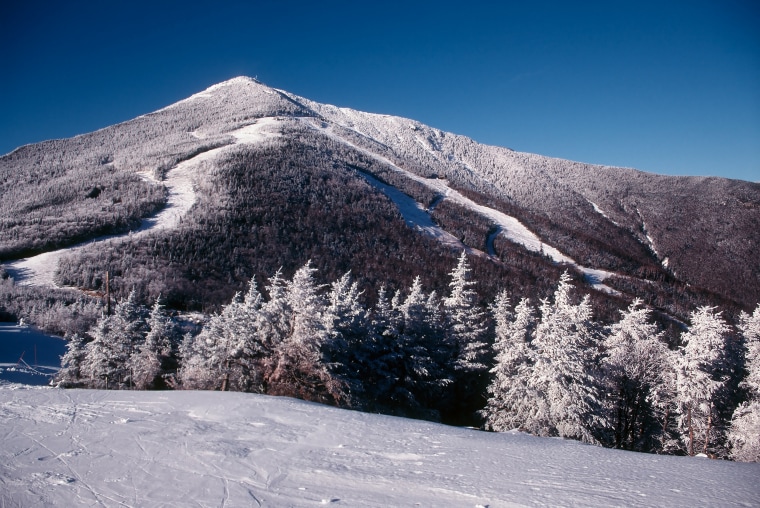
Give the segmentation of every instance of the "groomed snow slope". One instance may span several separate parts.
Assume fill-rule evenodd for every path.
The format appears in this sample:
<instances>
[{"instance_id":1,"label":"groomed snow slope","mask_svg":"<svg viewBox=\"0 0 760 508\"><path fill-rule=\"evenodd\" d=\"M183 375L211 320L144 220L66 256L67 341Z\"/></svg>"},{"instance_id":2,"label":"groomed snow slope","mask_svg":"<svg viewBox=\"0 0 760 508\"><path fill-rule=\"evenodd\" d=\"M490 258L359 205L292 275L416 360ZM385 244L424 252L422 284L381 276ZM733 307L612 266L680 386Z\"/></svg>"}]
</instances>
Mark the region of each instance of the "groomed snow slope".
<instances>
[{"instance_id":1,"label":"groomed snow slope","mask_svg":"<svg viewBox=\"0 0 760 508\"><path fill-rule=\"evenodd\" d=\"M756 506L759 492L760 465L641 454L604 449L565 440L538 438L516 433L495 434L412 420L347 411L289 399L238 393L202 392L131 392L21 388L8 385L0 391L0 506L239 506L304 507L325 505L358 507L423 506L499 507L509 506Z\"/></svg>"}]
</instances>

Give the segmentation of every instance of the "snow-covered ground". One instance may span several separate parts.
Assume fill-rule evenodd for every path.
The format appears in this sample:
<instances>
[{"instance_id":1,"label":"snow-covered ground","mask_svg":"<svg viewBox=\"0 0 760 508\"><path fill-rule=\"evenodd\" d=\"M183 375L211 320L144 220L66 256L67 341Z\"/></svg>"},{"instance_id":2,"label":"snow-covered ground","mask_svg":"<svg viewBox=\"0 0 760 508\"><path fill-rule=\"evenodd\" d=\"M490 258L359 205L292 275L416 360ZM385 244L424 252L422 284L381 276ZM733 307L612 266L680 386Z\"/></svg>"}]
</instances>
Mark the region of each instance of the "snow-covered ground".
<instances>
[{"instance_id":1,"label":"snow-covered ground","mask_svg":"<svg viewBox=\"0 0 760 508\"><path fill-rule=\"evenodd\" d=\"M168 194L166 206L153 216L142 220L139 228L126 234L100 237L78 245L30 257L6 264L5 268L14 278L18 284L23 285L47 287L57 287L54 277L60 258L73 254L96 243L110 240L127 239L132 240L155 231L176 228L179 224L181 219L191 208L197 199L193 184L196 175L202 174L208 165L212 164L221 152L229 150L231 145L224 145L201 153L180 163L169 171L165 179L161 182L156 181L150 172L139 173L144 179L166 185ZM263 118L253 124L229 133L236 141L232 144L255 144L271 138L278 137L278 121L274 118Z\"/></svg>"},{"instance_id":2,"label":"snow-covered ground","mask_svg":"<svg viewBox=\"0 0 760 508\"><path fill-rule=\"evenodd\" d=\"M567 506L758 506L760 465L622 452L557 439L539 438L517 433L496 434L412 420L341 410L291 399L239 393L203 392L132 392L50 389L7 386L0 390L0 507L52 506L258 506L279 507L340 506L363 507L414 506L442 507Z\"/></svg>"}]
</instances>

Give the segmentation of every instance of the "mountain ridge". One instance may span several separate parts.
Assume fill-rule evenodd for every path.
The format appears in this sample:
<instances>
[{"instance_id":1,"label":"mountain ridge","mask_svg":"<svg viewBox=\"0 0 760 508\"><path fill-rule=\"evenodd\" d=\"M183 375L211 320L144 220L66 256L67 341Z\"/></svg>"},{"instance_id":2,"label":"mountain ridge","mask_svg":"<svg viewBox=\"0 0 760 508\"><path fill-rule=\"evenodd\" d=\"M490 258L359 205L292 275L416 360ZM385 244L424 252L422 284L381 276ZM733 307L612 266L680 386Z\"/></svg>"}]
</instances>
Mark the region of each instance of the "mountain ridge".
<instances>
[{"instance_id":1,"label":"mountain ridge","mask_svg":"<svg viewBox=\"0 0 760 508\"><path fill-rule=\"evenodd\" d=\"M466 246L483 250L499 245L493 260L516 248L491 218L446 197L446 187L475 203L515 218L540 239L541 245L557 249L583 267L617 274L610 290L634 297L648 292L646 285L664 285L656 291L687 291L680 286L693 286L749 309L760 300L760 250L755 232L760 230L760 184L712 177L669 177L631 169L572 162L478 143L465 136L444 132L410 119L321 104L245 77L237 77L210 87L176 103L131 120L72 138L25 145L0 158L0 191L5 198L0 206L0 261L61 248L101 234L123 234L165 206L167 189L139 177L149 171L160 181L181 162L225 146L224 155L210 164L206 174L196 174L195 186L207 189L186 221L207 224L209 219L199 217L200 207L213 215L222 228L229 227L213 208L215 199L231 210L241 205L239 191L219 178L229 178L231 165L256 166L255 159L267 150L270 167L298 167L300 178L319 165L323 181L337 178L349 182L357 168L413 198L440 225L445 224ZM266 119L276 123L282 138L259 147L237 142L232 133ZM103 283L74 273L85 265L75 262L60 271L61 282L96 289ZM272 272L270 261L251 271L234 262L232 282L238 288L252 275ZM353 266L339 252L331 272ZM251 246L244 240L238 248L246 259L250 263ZM255 185L248 176L240 173L238 187ZM262 194L257 213L270 214ZM354 213L347 224L347 232L362 218ZM303 249L320 250L315 241L307 241ZM341 199L334 189L327 189L330 199ZM36 198L31 183L37 183L42 195ZM95 200L81 197L98 188ZM294 160L294 152L302 153L308 160ZM243 211L236 211L242 221L251 220ZM650 294L650 304L664 303ZM282 178L278 171L270 171L272 178ZM371 191L362 186L357 195ZM274 222L292 221L284 216Z\"/></svg>"}]
</instances>

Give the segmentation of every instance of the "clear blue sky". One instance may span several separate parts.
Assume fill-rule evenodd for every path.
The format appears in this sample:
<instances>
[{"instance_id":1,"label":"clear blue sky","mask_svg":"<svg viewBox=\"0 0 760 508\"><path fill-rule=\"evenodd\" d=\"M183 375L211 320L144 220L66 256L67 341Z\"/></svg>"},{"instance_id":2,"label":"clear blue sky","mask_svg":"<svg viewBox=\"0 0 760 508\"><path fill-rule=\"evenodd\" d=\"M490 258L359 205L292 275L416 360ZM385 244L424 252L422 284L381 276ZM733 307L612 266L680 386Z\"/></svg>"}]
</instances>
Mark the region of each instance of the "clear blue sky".
<instances>
[{"instance_id":1,"label":"clear blue sky","mask_svg":"<svg viewBox=\"0 0 760 508\"><path fill-rule=\"evenodd\" d=\"M366 111L403 116L486 143L573 160L630 167L658 173L723 176L760 182L760 4L757 0L577 1L432 2L396 1L272 1L222 2L115 0L53 2L28 0L3 3L0 15L0 154L22 144L84 133L161 108L220 81L239 75L255 76L264 83L319 101Z\"/></svg>"}]
</instances>

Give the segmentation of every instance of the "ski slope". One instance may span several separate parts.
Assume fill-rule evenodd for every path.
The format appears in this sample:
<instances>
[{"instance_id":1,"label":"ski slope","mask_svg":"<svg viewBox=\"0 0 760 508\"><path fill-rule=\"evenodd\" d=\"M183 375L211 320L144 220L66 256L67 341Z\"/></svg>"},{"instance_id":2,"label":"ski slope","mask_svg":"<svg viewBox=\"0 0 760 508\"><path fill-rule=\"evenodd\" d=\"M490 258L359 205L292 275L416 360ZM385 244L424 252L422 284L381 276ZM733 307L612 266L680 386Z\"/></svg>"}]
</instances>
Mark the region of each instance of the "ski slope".
<instances>
[{"instance_id":1,"label":"ski slope","mask_svg":"<svg viewBox=\"0 0 760 508\"><path fill-rule=\"evenodd\" d=\"M156 231L176 228L197 200L193 182L197 175L206 171L223 152L230 150L230 145L225 145L201 153L178 164L168 172L165 180L158 182L149 171L140 173L143 178L157 184L163 183L168 192L166 205L156 214L143 220L139 228L122 235L111 235L97 238L75 246L44 253L5 264L5 268L19 285L55 288L59 286L55 282L54 277L59 261L62 257L75 254L79 251L101 242L125 239L133 240ZM278 121L274 118L261 118L255 123L229 133L235 141L232 145L255 144L278 137Z\"/></svg>"},{"instance_id":2,"label":"ski slope","mask_svg":"<svg viewBox=\"0 0 760 508\"><path fill-rule=\"evenodd\" d=\"M661 456L611 450L558 439L539 438L517 433L498 434L425 422L337 409L292 399L231 392L157 392L36 389L17 385L0 388L0 507L56 506L155 507L159 506L286 507L344 506L349 507L427 506L432 507L587 506L630 506L709 507L756 506L760 490L760 465L695 458Z\"/></svg>"},{"instance_id":3,"label":"ski slope","mask_svg":"<svg viewBox=\"0 0 760 508\"><path fill-rule=\"evenodd\" d=\"M451 188L445 180L434 178L425 178L402 168L389 159L360 146L341 136L327 123L314 121L310 116L299 120L333 139L367 155L409 178L426 186L442 197L468 209L492 221L497 227L497 233L533 252L542 252L557 263L571 265L581 272L593 288L612 294L620 293L603 283L605 279L616 274L605 270L589 268L581 265L554 247L545 243L516 218L495 209L477 203ZM434 224L424 207L399 191L366 175L362 175L374 186L383 191L398 207L407 224L437 239L445 244L465 248L457 239ZM489 238L489 250L492 244L493 238ZM363 136L370 137L360 131L354 130ZM353 125L342 127L354 129Z\"/></svg>"}]
</instances>

